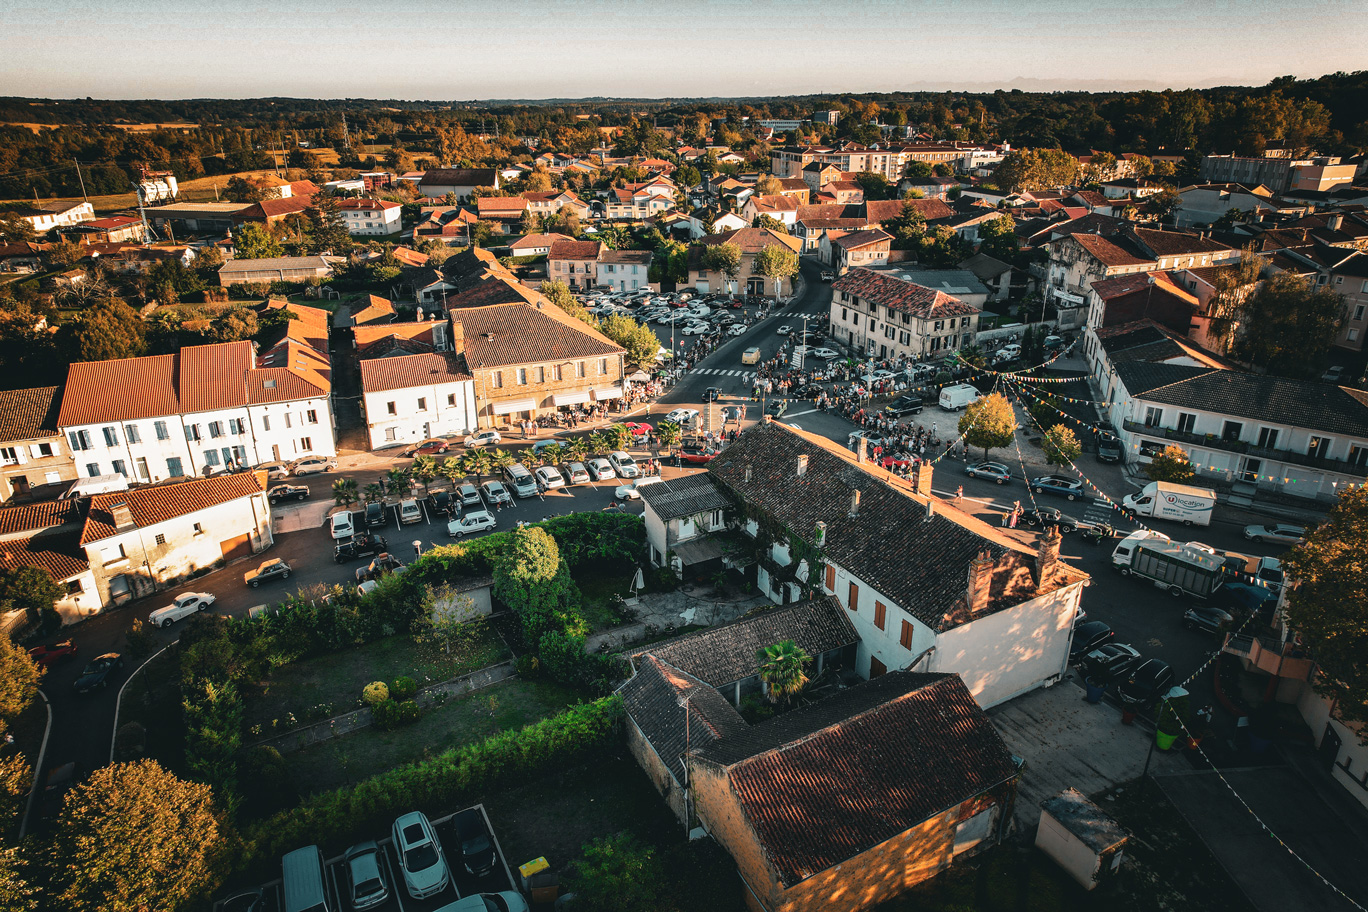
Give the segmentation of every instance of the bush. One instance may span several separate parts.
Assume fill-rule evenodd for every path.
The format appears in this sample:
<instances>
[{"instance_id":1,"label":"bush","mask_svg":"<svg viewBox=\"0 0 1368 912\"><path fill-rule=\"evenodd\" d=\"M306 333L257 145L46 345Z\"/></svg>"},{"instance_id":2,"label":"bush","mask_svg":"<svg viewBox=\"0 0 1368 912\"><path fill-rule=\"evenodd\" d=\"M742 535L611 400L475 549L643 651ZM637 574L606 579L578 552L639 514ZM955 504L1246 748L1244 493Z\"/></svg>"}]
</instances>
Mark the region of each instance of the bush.
<instances>
[{"instance_id":1,"label":"bush","mask_svg":"<svg viewBox=\"0 0 1368 912\"><path fill-rule=\"evenodd\" d=\"M625 832L596 840L584 846L583 857L573 864L570 880L575 899L570 905L572 909L599 912L634 912L638 910L659 908L666 894L665 869L652 847L644 845Z\"/></svg>"},{"instance_id":2,"label":"bush","mask_svg":"<svg viewBox=\"0 0 1368 912\"><path fill-rule=\"evenodd\" d=\"M549 632L543 635L539 643L539 655L542 668L549 677L562 684L602 695L611 692L619 681L627 677L629 670L625 660L615 655L585 653L585 637L557 632Z\"/></svg>"},{"instance_id":3,"label":"bush","mask_svg":"<svg viewBox=\"0 0 1368 912\"><path fill-rule=\"evenodd\" d=\"M259 823L246 834L238 869L253 867L262 875L283 853L301 845L319 843L327 854L338 852L369 833L384 830L398 814L418 808L435 815L494 789L548 775L580 762L617 743L617 726L623 712L620 697L612 696L569 708L563 713L516 731L503 731L479 743L448 750L429 759L396 768L349 787L314 796L304 804Z\"/></svg>"},{"instance_id":4,"label":"bush","mask_svg":"<svg viewBox=\"0 0 1368 912\"><path fill-rule=\"evenodd\" d=\"M390 685L389 692L391 699L400 702L412 700L418 692L418 686L415 680L409 677L401 676Z\"/></svg>"},{"instance_id":5,"label":"bush","mask_svg":"<svg viewBox=\"0 0 1368 912\"><path fill-rule=\"evenodd\" d=\"M125 637L126 643L126 652L130 660L135 663L140 661L153 653L157 647L157 639L147 623L140 619L135 619Z\"/></svg>"},{"instance_id":6,"label":"bush","mask_svg":"<svg viewBox=\"0 0 1368 912\"><path fill-rule=\"evenodd\" d=\"M390 691L388 685L382 681L375 681L363 687L362 699L372 710L390 700Z\"/></svg>"},{"instance_id":7,"label":"bush","mask_svg":"<svg viewBox=\"0 0 1368 912\"><path fill-rule=\"evenodd\" d=\"M540 675L541 667L541 662L537 656L530 654L524 654L517 657L515 661L515 671L521 677L528 680L536 678Z\"/></svg>"},{"instance_id":8,"label":"bush","mask_svg":"<svg viewBox=\"0 0 1368 912\"><path fill-rule=\"evenodd\" d=\"M401 701L393 700L387 700L372 707L372 712L377 726L383 730L390 730L412 724L418 721L421 716L421 711L416 702L412 700Z\"/></svg>"}]
</instances>

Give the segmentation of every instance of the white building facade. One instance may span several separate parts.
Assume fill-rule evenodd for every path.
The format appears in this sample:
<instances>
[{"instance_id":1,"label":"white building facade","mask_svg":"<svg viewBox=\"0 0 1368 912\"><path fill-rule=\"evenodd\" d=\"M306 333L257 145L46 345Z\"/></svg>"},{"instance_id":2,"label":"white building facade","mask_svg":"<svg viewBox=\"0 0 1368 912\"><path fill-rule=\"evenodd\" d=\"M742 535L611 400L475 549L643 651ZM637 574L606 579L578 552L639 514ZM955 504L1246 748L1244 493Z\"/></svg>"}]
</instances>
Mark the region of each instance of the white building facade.
<instances>
[{"instance_id":1,"label":"white building facade","mask_svg":"<svg viewBox=\"0 0 1368 912\"><path fill-rule=\"evenodd\" d=\"M366 422L371 450L411 445L430 438L460 436L475 431L477 411L474 378L464 370L460 357L448 351L417 354L403 354L363 360L361 364L363 416Z\"/></svg>"}]
</instances>

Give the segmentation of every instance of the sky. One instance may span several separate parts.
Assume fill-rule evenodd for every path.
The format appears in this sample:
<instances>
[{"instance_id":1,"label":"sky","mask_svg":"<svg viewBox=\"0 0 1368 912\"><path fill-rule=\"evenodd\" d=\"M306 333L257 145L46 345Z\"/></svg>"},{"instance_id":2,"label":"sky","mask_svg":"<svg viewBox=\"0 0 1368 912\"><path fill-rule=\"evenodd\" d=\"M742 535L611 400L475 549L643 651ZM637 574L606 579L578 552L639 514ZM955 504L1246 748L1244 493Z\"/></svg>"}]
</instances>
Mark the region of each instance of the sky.
<instances>
[{"instance_id":1,"label":"sky","mask_svg":"<svg viewBox=\"0 0 1368 912\"><path fill-rule=\"evenodd\" d=\"M675 0L472 1L386 0L371 2L196 0L0 0L0 94L31 97L160 98L294 97L462 100L615 97L736 97L906 90L970 90L1151 89L1264 84L1277 75L1308 77L1368 66L1368 0L1126 0Z\"/></svg>"}]
</instances>

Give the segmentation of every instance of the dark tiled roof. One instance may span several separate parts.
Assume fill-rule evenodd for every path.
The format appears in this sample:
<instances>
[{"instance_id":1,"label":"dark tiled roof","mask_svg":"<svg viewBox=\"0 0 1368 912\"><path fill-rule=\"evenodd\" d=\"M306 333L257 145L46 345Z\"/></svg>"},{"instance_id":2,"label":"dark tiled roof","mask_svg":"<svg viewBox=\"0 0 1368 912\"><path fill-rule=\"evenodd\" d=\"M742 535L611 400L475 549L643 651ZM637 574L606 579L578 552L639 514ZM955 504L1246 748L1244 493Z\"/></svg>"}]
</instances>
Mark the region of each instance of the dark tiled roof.
<instances>
[{"instance_id":1,"label":"dark tiled roof","mask_svg":"<svg viewBox=\"0 0 1368 912\"><path fill-rule=\"evenodd\" d=\"M1226 245L1191 234L1181 232L1139 228L1130 228L1129 232L1156 256L1170 256L1221 252L1229 249Z\"/></svg>"},{"instance_id":2,"label":"dark tiled roof","mask_svg":"<svg viewBox=\"0 0 1368 912\"><path fill-rule=\"evenodd\" d=\"M497 172L493 169L434 169L426 171L419 183L419 187L428 186L495 186L497 181Z\"/></svg>"},{"instance_id":3,"label":"dark tiled roof","mask_svg":"<svg viewBox=\"0 0 1368 912\"><path fill-rule=\"evenodd\" d=\"M0 535L5 535L51 528L78 521L81 517L78 499L73 499L0 507Z\"/></svg>"},{"instance_id":4,"label":"dark tiled roof","mask_svg":"<svg viewBox=\"0 0 1368 912\"><path fill-rule=\"evenodd\" d=\"M981 309L941 291L864 268L857 268L851 270L834 282L833 289L894 310L910 314L921 319L936 319L977 314Z\"/></svg>"},{"instance_id":5,"label":"dark tiled roof","mask_svg":"<svg viewBox=\"0 0 1368 912\"><path fill-rule=\"evenodd\" d=\"M555 260L564 259L587 260L596 260L601 250L601 243L596 241L581 241L565 239L556 241L551 245L548 255L548 259Z\"/></svg>"},{"instance_id":6,"label":"dark tiled roof","mask_svg":"<svg viewBox=\"0 0 1368 912\"><path fill-rule=\"evenodd\" d=\"M1156 403L1219 413L1271 423L1361 437L1368 436L1368 405L1344 388L1314 381L1297 380L1218 369L1134 361L1114 365L1117 375L1132 396Z\"/></svg>"},{"instance_id":7,"label":"dark tiled roof","mask_svg":"<svg viewBox=\"0 0 1368 912\"><path fill-rule=\"evenodd\" d=\"M909 206L928 221L951 217L955 211L941 199L929 198L927 199L867 201L864 203L865 213L870 222L880 222L901 217L905 206Z\"/></svg>"},{"instance_id":8,"label":"dark tiled roof","mask_svg":"<svg viewBox=\"0 0 1368 912\"><path fill-rule=\"evenodd\" d=\"M678 782L686 781L682 758L687 749L697 750L725 736L744 732L748 726L734 707L711 686L651 655L646 655L641 659L636 673L618 689L628 715L639 728ZM687 698L688 719L686 724L685 708L680 704Z\"/></svg>"},{"instance_id":9,"label":"dark tiled roof","mask_svg":"<svg viewBox=\"0 0 1368 912\"><path fill-rule=\"evenodd\" d=\"M0 391L0 442L29 440L58 434L57 418L61 399L61 387L44 387L5 391Z\"/></svg>"},{"instance_id":10,"label":"dark tiled roof","mask_svg":"<svg viewBox=\"0 0 1368 912\"><path fill-rule=\"evenodd\" d=\"M833 596L822 597L756 612L728 623L653 644L644 651L697 677L713 687L720 688L758 673L757 650L791 639L812 657L859 642L859 637L845 611Z\"/></svg>"},{"instance_id":11,"label":"dark tiled roof","mask_svg":"<svg viewBox=\"0 0 1368 912\"><path fill-rule=\"evenodd\" d=\"M1095 234L1074 233L1059 242L1071 239L1106 267L1145 265L1151 265L1155 262L1150 258L1131 251L1108 239Z\"/></svg>"},{"instance_id":12,"label":"dark tiled roof","mask_svg":"<svg viewBox=\"0 0 1368 912\"><path fill-rule=\"evenodd\" d=\"M879 229L873 229L854 232L836 239L832 242L837 245L848 250L876 244L887 244L891 242L893 236Z\"/></svg>"},{"instance_id":13,"label":"dark tiled roof","mask_svg":"<svg viewBox=\"0 0 1368 912\"><path fill-rule=\"evenodd\" d=\"M703 512L730 507L732 503L728 497L720 491L706 471L671 479L665 479L639 489L642 499L662 520L666 521Z\"/></svg>"},{"instance_id":14,"label":"dark tiled roof","mask_svg":"<svg viewBox=\"0 0 1368 912\"><path fill-rule=\"evenodd\" d=\"M471 379L471 375L466 371L463 356L449 352L402 355L365 359L360 362L362 389L368 393L407 388L423 385L455 382Z\"/></svg>"},{"instance_id":15,"label":"dark tiled roof","mask_svg":"<svg viewBox=\"0 0 1368 912\"><path fill-rule=\"evenodd\" d=\"M611 356L625 351L602 334L549 303L539 307L531 304L521 303L463 309L455 312L463 326L467 363L472 370L509 365L556 362L568 359Z\"/></svg>"},{"instance_id":16,"label":"dark tiled roof","mask_svg":"<svg viewBox=\"0 0 1368 912\"><path fill-rule=\"evenodd\" d=\"M267 475L263 472L245 472L234 474L221 474L202 479L143 487L128 491L93 496L80 541L82 545L113 535L117 530L111 510L115 504L126 503L137 528L145 528L178 516L182 516L240 498L265 492Z\"/></svg>"},{"instance_id":17,"label":"dark tiled roof","mask_svg":"<svg viewBox=\"0 0 1368 912\"><path fill-rule=\"evenodd\" d=\"M600 252L598 259L600 263L611 264L649 266L653 258L653 252L645 250L611 250L605 249Z\"/></svg>"},{"instance_id":18,"label":"dark tiled roof","mask_svg":"<svg viewBox=\"0 0 1368 912\"><path fill-rule=\"evenodd\" d=\"M958 676L893 672L719 740L697 752L698 761L722 767L753 830L784 884L791 885L858 855L1017 775L1010 751Z\"/></svg>"}]
</instances>

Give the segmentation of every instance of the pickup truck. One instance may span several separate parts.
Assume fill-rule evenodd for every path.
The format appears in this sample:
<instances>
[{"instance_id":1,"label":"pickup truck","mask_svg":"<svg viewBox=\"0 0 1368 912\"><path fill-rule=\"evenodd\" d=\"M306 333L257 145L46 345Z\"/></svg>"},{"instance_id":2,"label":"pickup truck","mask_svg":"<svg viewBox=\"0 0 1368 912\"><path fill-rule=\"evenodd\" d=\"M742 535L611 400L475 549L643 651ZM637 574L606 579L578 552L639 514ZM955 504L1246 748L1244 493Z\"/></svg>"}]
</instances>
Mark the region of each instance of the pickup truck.
<instances>
[{"instance_id":1,"label":"pickup truck","mask_svg":"<svg viewBox=\"0 0 1368 912\"><path fill-rule=\"evenodd\" d=\"M302 501L310 497L310 488L305 485L299 485L280 484L271 487L268 491L268 501L274 505L289 500Z\"/></svg>"}]
</instances>

